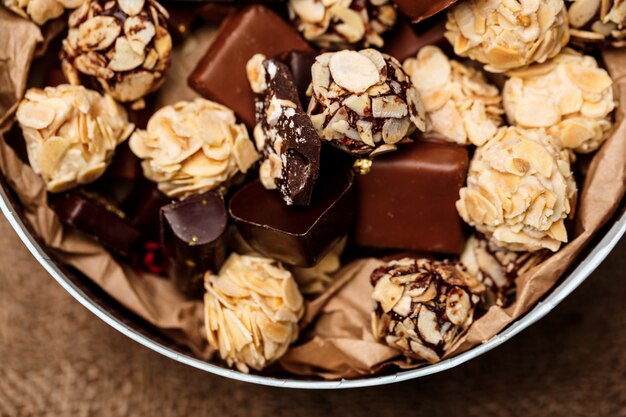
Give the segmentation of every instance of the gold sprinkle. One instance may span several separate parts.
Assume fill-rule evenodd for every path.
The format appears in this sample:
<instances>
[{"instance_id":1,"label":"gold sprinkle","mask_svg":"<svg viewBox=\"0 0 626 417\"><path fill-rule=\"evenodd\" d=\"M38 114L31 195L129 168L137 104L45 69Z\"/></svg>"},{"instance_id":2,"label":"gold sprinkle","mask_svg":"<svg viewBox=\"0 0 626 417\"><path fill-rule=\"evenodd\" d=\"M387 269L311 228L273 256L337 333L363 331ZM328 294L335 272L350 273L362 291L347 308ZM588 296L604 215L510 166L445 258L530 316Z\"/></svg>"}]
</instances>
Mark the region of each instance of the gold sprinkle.
<instances>
[{"instance_id":1,"label":"gold sprinkle","mask_svg":"<svg viewBox=\"0 0 626 417\"><path fill-rule=\"evenodd\" d=\"M362 175L366 175L370 172L372 164L372 160L370 159L364 158L360 158L355 161L353 165L353 169L359 174Z\"/></svg>"}]
</instances>

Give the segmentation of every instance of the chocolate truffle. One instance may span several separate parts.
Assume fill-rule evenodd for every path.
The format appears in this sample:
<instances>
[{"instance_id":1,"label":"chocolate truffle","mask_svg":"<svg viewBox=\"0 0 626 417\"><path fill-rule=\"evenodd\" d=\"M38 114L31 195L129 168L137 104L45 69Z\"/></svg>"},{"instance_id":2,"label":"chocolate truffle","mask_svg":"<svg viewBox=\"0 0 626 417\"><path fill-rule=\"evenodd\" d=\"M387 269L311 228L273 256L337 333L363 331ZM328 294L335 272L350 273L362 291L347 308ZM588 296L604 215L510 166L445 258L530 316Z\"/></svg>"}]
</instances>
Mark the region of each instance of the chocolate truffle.
<instances>
[{"instance_id":1,"label":"chocolate truffle","mask_svg":"<svg viewBox=\"0 0 626 417\"><path fill-rule=\"evenodd\" d=\"M458 198L460 188L464 185L468 162L468 151L461 147L440 142L427 142L422 140L404 147L401 152L385 155L374 160L369 173L365 175L357 175L358 206L354 232L354 238L357 244L371 247L404 249L408 250L458 254L462 250L464 238L462 222L455 208L455 203Z\"/></svg>"},{"instance_id":2,"label":"chocolate truffle","mask_svg":"<svg viewBox=\"0 0 626 417\"><path fill-rule=\"evenodd\" d=\"M563 0L552 0L529 2L515 0L504 2L497 0L468 0L459 3L448 11L448 17L446 37L454 47L455 54L473 59L485 64L485 70L492 72L505 72L512 69L523 67L532 63L541 63L557 55L569 40L569 30L566 7Z\"/></svg>"},{"instance_id":3,"label":"chocolate truffle","mask_svg":"<svg viewBox=\"0 0 626 417\"><path fill-rule=\"evenodd\" d=\"M435 261L428 259L405 258L392 261L374 270L371 276L371 282L374 287L372 295L375 305L372 317L372 329L375 337L403 353L408 359L433 363L439 361L473 322L474 309L480 299L479 295L484 289L483 285L474 277L466 273L460 265L447 261Z\"/></svg>"},{"instance_id":4,"label":"chocolate truffle","mask_svg":"<svg viewBox=\"0 0 626 417\"><path fill-rule=\"evenodd\" d=\"M210 346L219 351L220 356L230 367L235 366L239 371L247 373L250 369L261 370L283 356L292 342L298 338L298 323L304 312L304 301L292 276L280 263L270 259L254 256L247 256L232 254L218 273L206 273L205 280L206 293L204 299L206 332Z\"/></svg>"},{"instance_id":5,"label":"chocolate truffle","mask_svg":"<svg viewBox=\"0 0 626 417\"><path fill-rule=\"evenodd\" d=\"M225 238L228 216L222 196L216 192L210 192L203 194L197 195L181 201L169 204L161 208L161 244L169 257L169 275L180 290L188 296L198 296L202 294L204 272L210 271L216 272L221 266L224 261L226 253Z\"/></svg>"},{"instance_id":6,"label":"chocolate truffle","mask_svg":"<svg viewBox=\"0 0 626 417\"><path fill-rule=\"evenodd\" d=\"M60 17L64 13L66 9L73 9L77 8L82 4L82 0L2 0L4 6L15 13L23 17L31 20L38 25L43 25L48 21Z\"/></svg>"},{"instance_id":7,"label":"chocolate truffle","mask_svg":"<svg viewBox=\"0 0 626 417\"><path fill-rule=\"evenodd\" d=\"M108 95L103 96L96 92L80 86L62 85L43 89L29 89L17 110L16 118L22 129L27 146L28 156L33 170L42 177L46 184L47 190L51 192L60 192L78 185L92 182L102 175L113 156L116 146L129 136L134 127L128 120L125 110Z\"/></svg>"},{"instance_id":8,"label":"chocolate truffle","mask_svg":"<svg viewBox=\"0 0 626 417\"><path fill-rule=\"evenodd\" d=\"M319 173L321 145L320 139L308 116L301 107L295 82L287 66L275 59L266 59L262 54L256 54L247 64L248 77L252 88L256 94L257 124L254 130L254 136L257 148L263 154L259 173L262 184L268 189L278 189L287 205L309 205L313 189Z\"/></svg>"},{"instance_id":9,"label":"chocolate truffle","mask_svg":"<svg viewBox=\"0 0 626 417\"><path fill-rule=\"evenodd\" d=\"M127 221L124 213L103 199L85 192L74 191L57 195L50 195L49 203L62 223L77 229L99 242L116 254L126 257L132 256L140 246L141 240L141 232Z\"/></svg>"},{"instance_id":10,"label":"chocolate truffle","mask_svg":"<svg viewBox=\"0 0 626 417\"><path fill-rule=\"evenodd\" d=\"M526 128L545 128L559 143L562 147L581 153L593 152L606 140L613 124L611 114L615 107L613 92L613 82L607 71L600 67L593 57L582 55L568 48L549 62L531 66L527 69L510 72L503 91L503 101L509 123Z\"/></svg>"},{"instance_id":11,"label":"chocolate truffle","mask_svg":"<svg viewBox=\"0 0 626 417\"><path fill-rule=\"evenodd\" d=\"M63 69L70 83L76 85L85 77L97 81L103 90L120 102L134 102L159 88L165 79L165 73L170 65L170 54L172 47L172 40L167 28L168 13L156 0L86 0L79 8L70 15L68 22L69 27L67 36L63 43L62 58Z\"/></svg>"},{"instance_id":12,"label":"chocolate truffle","mask_svg":"<svg viewBox=\"0 0 626 417\"><path fill-rule=\"evenodd\" d=\"M395 58L372 49L366 49L359 52L347 50L319 55L311 69L312 75L312 96L308 109L311 119L321 138L339 148L354 155L374 155L395 150L398 143L406 141L416 129L425 130L425 112L419 95L399 63Z\"/></svg>"},{"instance_id":13,"label":"chocolate truffle","mask_svg":"<svg viewBox=\"0 0 626 417\"><path fill-rule=\"evenodd\" d=\"M246 185L233 196L230 202L229 210L243 239L256 251L263 255L294 266L310 267L318 263L340 238L348 233L355 211L355 190L353 186L354 175L351 171L342 169L322 171L309 206L286 206L279 194L265 189L259 181Z\"/></svg>"},{"instance_id":14,"label":"chocolate truffle","mask_svg":"<svg viewBox=\"0 0 626 417\"><path fill-rule=\"evenodd\" d=\"M239 172L245 173L257 160L258 156L243 124L237 124L233 111L220 104L199 98L191 102L181 102L160 108L150 119L146 130L138 130L134 132L129 142L132 151L143 160L142 165L145 176L158 184L159 190L170 197L178 197L205 192L219 187Z\"/></svg>"},{"instance_id":15,"label":"chocolate truffle","mask_svg":"<svg viewBox=\"0 0 626 417\"><path fill-rule=\"evenodd\" d=\"M515 252L499 247L487 239L481 234L475 234L468 239L460 259L467 272L481 281L485 287L481 308L486 310L493 305L504 307L509 305L514 301L515 293L515 279L539 264L549 256L549 251L529 252Z\"/></svg>"},{"instance_id":16,"label":"chocolate truffle","mask_svg":"<svg viewBox=\"0 0 626 417\"><path fill-rule=\"evenodd\" d=\"M260 5L252 5L229 17L221 27L215 39L188 79L189 85L202 96L219 102L234 110L238 117L252 130L255 124L254 94L249 85L246 73L246 64L251 57L258 53L270 57L293 50L310 51L311 47L307 43L288 23L269 9Z\"/></svg>"},{"instance_id":17,"label":"chocolate truffle","mask_svg":"<svg viewBox=\"0 0 626 417\"><path fill-rule=\"evenodd\" d=\"M296 28L303 34L304 38L314 43L320 48L336 50L354 46L366 47L374 46L379 48L383 46L384 41L381 35L393 27L396 22L397 14L394 5L388 0L352 0L328 2L317 0L288 0L289 16Z\"/></svg>"},{"instance_id":18,"label":"chocolate truffle","mask_svg":"<svg viewBox=\"0 0 626 417\"><path fill-rule=\"evenodd\" d=\"M626 46L626 30L625 26L626 20L626 10L621 1L609 0L568 0L568 12L570 27L571 40L573 44L593 47L597 45L610 45L614 47L622 47Z\"/></svg>"},{"instance_id":19,"label":"chocolate truffle","mask_svg":"<svg viewBox=\"0 0 626 417\"><path fill-rule=\"evenodd\" d=\"M403 66L421 96L427 114L427 130L442 135L446 140L463 145L473 144L479 147L493 137L501 124L503 111L500 94L497 88L487 82L481 71L455 60L450 59L436 46L426 46L419 51L417 57L406 59Z\"/></svg>"},{"instance_id":20,"label":"chocolate truffle","mask_svg":"<svg viewBox=\"0 0 626 417\"><path fill-rule=\"evenodd\" d=\"M457 208L463 219L489 238L495 245L517 251L534 251L549 249L554 252L568 240L565 221L573 210L576 196L576 186L570 166L570 151L562 149L553 138L542 129L521 129L516 127L500 128L497 135L476 151L472 159L466 185L460 192Z\"/></svg>"}]
</instances>

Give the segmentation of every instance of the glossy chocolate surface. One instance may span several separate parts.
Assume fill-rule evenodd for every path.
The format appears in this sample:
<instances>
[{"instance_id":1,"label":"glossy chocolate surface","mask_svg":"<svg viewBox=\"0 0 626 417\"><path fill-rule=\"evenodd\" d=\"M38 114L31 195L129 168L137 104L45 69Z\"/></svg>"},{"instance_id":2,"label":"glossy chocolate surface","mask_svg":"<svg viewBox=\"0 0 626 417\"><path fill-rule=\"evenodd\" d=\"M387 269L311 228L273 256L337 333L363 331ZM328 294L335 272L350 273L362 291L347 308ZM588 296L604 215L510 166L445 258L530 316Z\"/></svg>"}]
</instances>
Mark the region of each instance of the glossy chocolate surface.
<instances>
[{"instance_id":1,"label":"glossy chocolate surface","mask_svg":"<svg viewBox=\"0 0 626 417\"><path fill-rule=\"evenodd\" d=\"M105 201L79 191L72 191L57 195L50 195L49 202L50 206L55 212L62 223L77 229L109 248L113 252L129 258L139 248L141 240L141 232L127 221L123 213Z\"/></svg>"},{"instance_id":2,"label":"glossy chocolate surface","mask_svg":"<svg viewBox=\"0 0 626 417\"><path fill-rule=\"evenodd\" d=\"M468 162L468 153L466 149L455 145L420 140L405 146L400 151L381 156L375 159L369 175L357 175L358 206L354 232L354 237L357 244L364 246L455 254L460 252L464 243L463 224L456 210L455 203L459 196L459 190L464 185Z\"/></svg>"},{"instance_id":3,"label":"glossy chocolate surface","mask_svg":"<svg viewBox=\"0 0 626 417\"><path fill-rule=\"evenodd\" d=\"M254 95L249 85L246 73L246 63L254 54L259 53L272 57L284 52L294 50L311 51L310 47L306 42L286 21L266 7L259 5L252 5L229 17L221 27L215 40L188 79L190 87L206 98L217 101L233 109L239 118L251 129L255 124Z\"/></svg>"},{"instance_id":4,"label":"glossy chocolate surface","mask_svg":"<svg viewBox=\"0 0 626 417\"><path fill-rule=\"evenodd\" d=\"M411 23L405 19L401 18L395 28L389 35L384 46L383 51L399 60L402 63L405 59L416 56L418 51L423 47L427 45L435 45L447 51L451 50L449 43L445 37L445 24L446 18L443 16L434 18L416 25Z\"/></svg>"},{"instance_id":5,"label":"glossy chocolate surface","mask_svg":"<svg viewBox=\"0 0 626 417\"><path fill-rule=\"evenodd\" d=\"M275 141L281 140L279 156L282 162L281 177L275 179L276 185L285 202L290 205L310 205L314 186L319 175L320 165L321 140L309 117L303 109L299 99L296 85L288 66L275 59L267 59L263 63L267 88L257 98L258 103L256 118L264 132L265 140L265 146L261 151L264 158L272 154L276 155ZM296 104L296 109L283 107L275 121L267 120L268 111L276 100L284 100Z\"/></svg>"},{"instance_id":6,"label":"glossy chocolate surface","mask_svg":"<svg viewBox=\"0 0 626 417\"><path fill-rule=\"evenodd\" d=\"M311 68L315 61L315 57L319 54L315 52L295 51L291 51L287 53L281 54L278 58L288 66L291 73L297 89L299 98L303 108L306 109L310 98L306 96L306 92L311 82L312 77L311 72Z\"/></svg>"},{"instance_id":7,"label":"glossy chocolate surface","mask_svg":"<svg viewBox=\"0 0 626 417\"><path fill-rule=\"evenodd\" d=\"M415 24L449 7L459 0L394 0L394 2L400 11L411 19Z\"/></svg>"},{"instance_id":8,"label":"glossy chocolate surface","mask_svg":"<svg viewBox=\"0 0 626 417\"><path fill-rule=\"evenodd\" d=\"M311 205L307 207L285 205L277 193L266 190L260 182L254 182L244 187L235 194L231 200L229 210L242 237L254 249L264 255L292 265L303 266L314 266L323 256L340 238L348 233L355 211L355 200L354 175L351 171L340 169L322 172L314 193Z\"/></svg>"},{"instance_id":9,"label":"glossy chocolate surface","mask_svg":"<svg viewBox=\"0 0 626 417\"><path fill-rule=\"evenodd\" d=\"M223 197L218 192L208 192L177 202L169 204L161 208L161 244L169 257L169 275L181 291L188 296L200 296L203 292L203 279L204 273L210 270L217 271L225 259L226 250L224 237L228 219Z\"/></svg>"}]
</instances>

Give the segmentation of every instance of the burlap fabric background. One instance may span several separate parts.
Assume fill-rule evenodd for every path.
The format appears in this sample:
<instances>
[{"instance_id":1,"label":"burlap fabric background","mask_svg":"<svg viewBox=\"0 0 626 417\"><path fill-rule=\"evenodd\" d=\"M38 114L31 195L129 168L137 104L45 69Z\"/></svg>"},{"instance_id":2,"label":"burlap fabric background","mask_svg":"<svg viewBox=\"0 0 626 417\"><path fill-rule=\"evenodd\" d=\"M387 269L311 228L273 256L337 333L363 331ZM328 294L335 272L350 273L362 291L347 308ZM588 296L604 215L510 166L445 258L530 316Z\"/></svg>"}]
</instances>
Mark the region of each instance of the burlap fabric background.
<instances>
[{"instance_id":1,"label":"burlap fabric background","mask_svg":"<svg viewBox=\"0 0 626 417\"><path fill-rule=\"evenodd\" d=\"M133 342L109 327L75 301L44 271L21 243L2 216L0 222L0 390L0 416L229 416L345 416L482 416L601 416L626 417L626 239L622 241L598 270L578 289L543 320L497 349L453 370L418 380L382 387L346 391L320 392L265 388L231 381L206 374L165 358Z\"/></svg>"}]
</instances>

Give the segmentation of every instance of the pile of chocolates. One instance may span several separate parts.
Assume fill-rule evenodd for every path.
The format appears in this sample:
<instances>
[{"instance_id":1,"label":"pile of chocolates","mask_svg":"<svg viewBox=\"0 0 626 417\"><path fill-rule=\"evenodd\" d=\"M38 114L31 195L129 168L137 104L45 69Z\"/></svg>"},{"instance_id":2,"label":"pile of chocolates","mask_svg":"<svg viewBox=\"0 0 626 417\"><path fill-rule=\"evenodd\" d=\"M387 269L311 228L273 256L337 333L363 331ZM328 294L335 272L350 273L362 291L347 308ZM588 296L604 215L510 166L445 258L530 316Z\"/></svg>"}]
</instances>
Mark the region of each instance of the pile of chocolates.
<instances>
[{"instance_id":1,"label":"pile of chocolates","mask_svg":"<svg viewBox=\"0 0 626 417\"><path fill-rule=\"evenodd\" d=\"M182 6L148 0L23 1L3 0L7 7L39 24L67 13L68 29L59 54L66 82L28 90L17 111L30 163L46 184L50 205L62 222L96 239L135 268L162 275L189 297L204 298L207 340L226 364L244 372L259 371L278 360L298 338L306 299L324 293L343 263L371 256L387 260L371 274L372 335L415 363L440 361L489 306L508 306L515 300L515 280L568 242L568 225L575 212L577 190L572 168L577 153L591 153L600 147L613 126L613 82L599 62L579 46L601 43L622 46L626 16L619 2L578 0L521 1L477 0L295 0L211 2ZM187 78L198 97L154 109L155 95L166 80L172 52L195 25L221 22L215 40Z\"/></svg>"}]
</instances>

